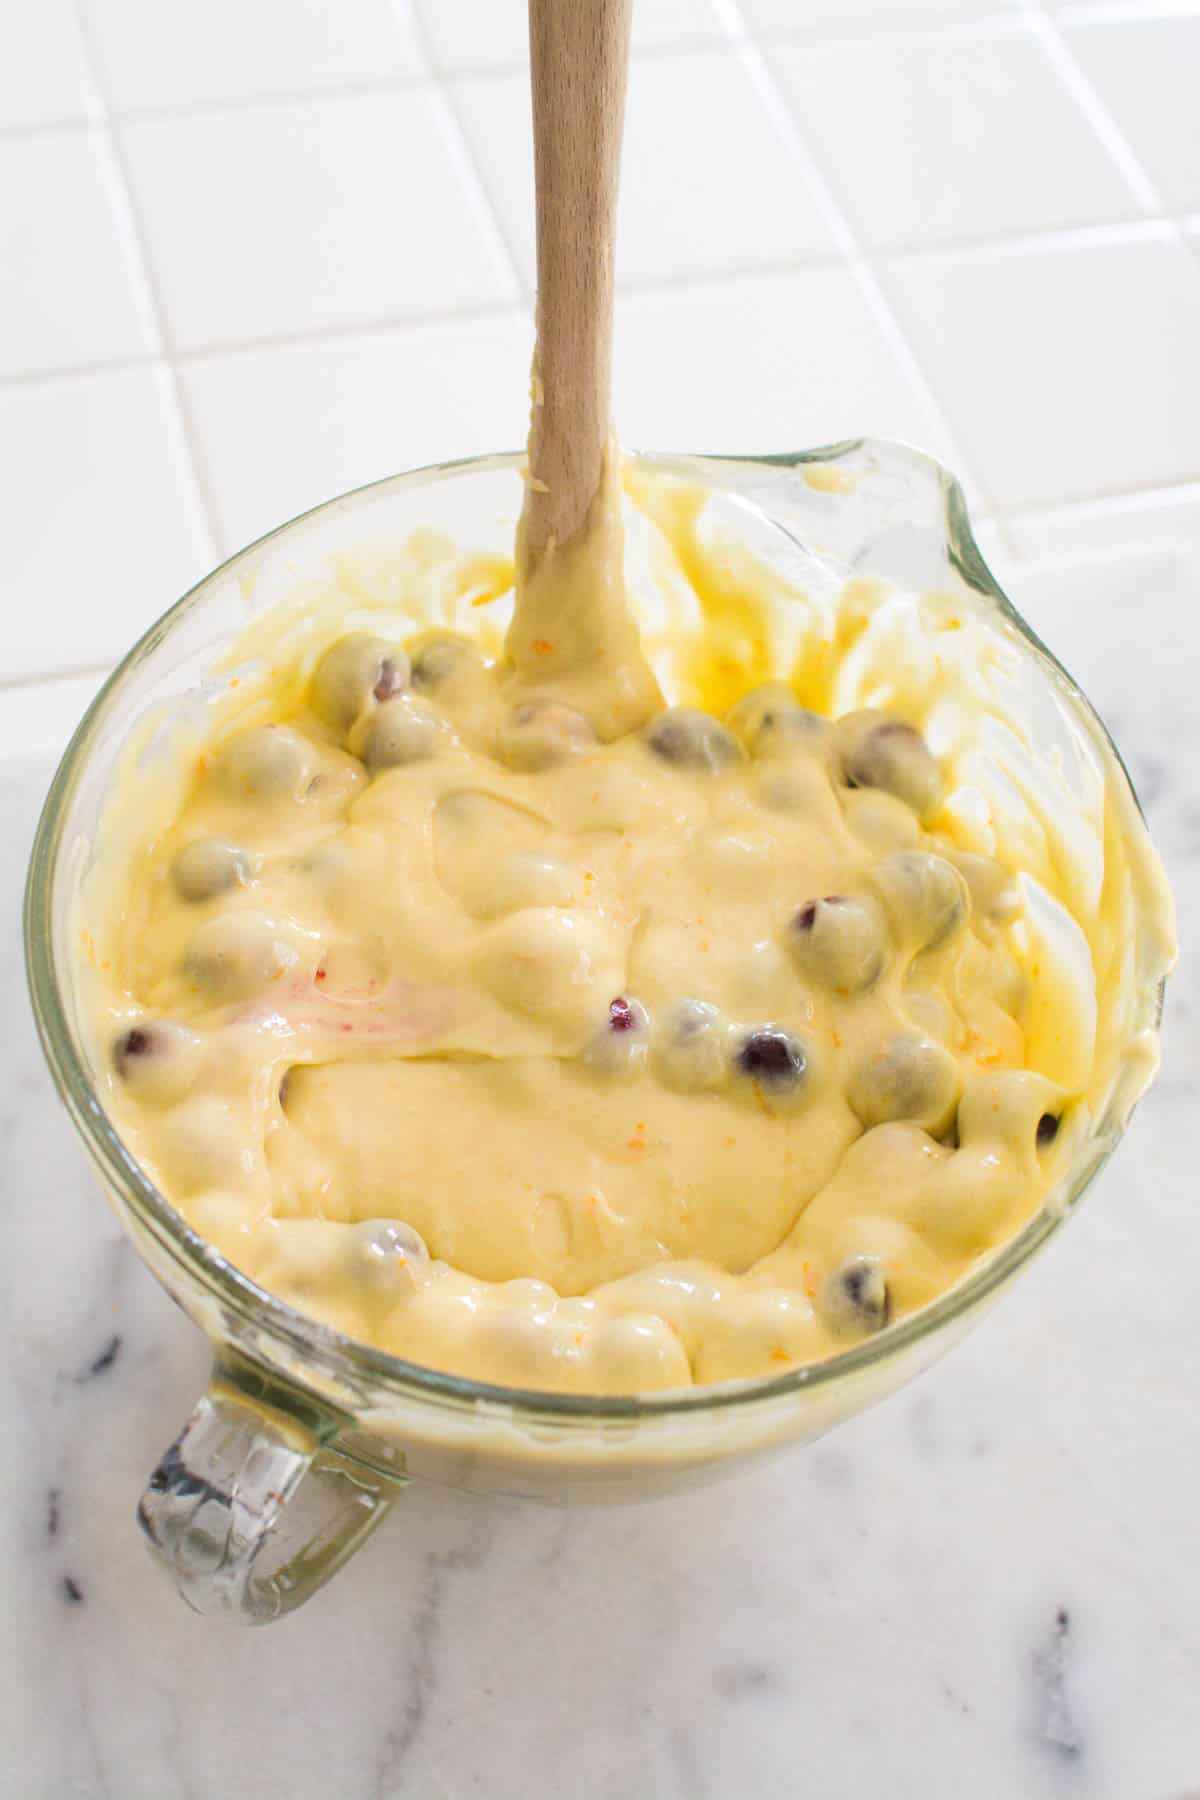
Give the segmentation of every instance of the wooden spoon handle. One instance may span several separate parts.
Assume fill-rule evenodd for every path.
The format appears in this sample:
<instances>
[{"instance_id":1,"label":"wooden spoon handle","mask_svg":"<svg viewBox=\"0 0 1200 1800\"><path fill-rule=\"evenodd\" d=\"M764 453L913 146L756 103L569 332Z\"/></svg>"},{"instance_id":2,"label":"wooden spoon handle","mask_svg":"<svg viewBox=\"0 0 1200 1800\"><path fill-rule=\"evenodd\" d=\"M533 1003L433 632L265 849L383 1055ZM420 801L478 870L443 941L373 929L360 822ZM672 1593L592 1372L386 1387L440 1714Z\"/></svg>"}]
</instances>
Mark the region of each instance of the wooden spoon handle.
<instances>
[{"instance_id":1,"label":"wooden spoon handle","mask_svg":"<svg viewBox=\"0 0 1200 1800\"><path fill-rule=\"evenodd\" d=\"M530 484L524 516L524 552L534 565L549 544L564 545L582 528L598 489L609 432L615 225L632 0L529 0L536 195L537 295L532 419L529 446Z\"/></svg>"}]
</instances>

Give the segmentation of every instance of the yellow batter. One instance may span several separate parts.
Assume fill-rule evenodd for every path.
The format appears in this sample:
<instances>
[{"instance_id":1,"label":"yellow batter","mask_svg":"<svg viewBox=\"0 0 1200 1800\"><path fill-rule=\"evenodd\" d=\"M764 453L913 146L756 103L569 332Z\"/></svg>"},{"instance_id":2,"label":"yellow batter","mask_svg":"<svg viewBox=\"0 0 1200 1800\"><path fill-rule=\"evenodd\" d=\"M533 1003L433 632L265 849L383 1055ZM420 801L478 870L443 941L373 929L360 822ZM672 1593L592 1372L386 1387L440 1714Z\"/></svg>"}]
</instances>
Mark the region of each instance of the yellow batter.
<instances>
[{"instance_id":1,"label":"yellow batter","mask_svg":"<svg viewBox=\"0 0 1200 1800\"><path fill-rule=\"evenodd\" d=\"M703 621L662 627L655 646L688 704L665 709L618 590L572 614L535 596L517 612L505 655L487 657L469 634L426 631L402 641L313 612L305 629L255 628L266 674L227 691L167 819L150 824L94 928L109 1105L131 1149L199 1231L263 1286L356 1337L433 1368L524 1387L620 1394L768 1373L818 1358L926 1303L1025 1221L1060 1173L1073 1136L1128 1056L1154 1053L1122 1039L1120 947L1132 906L1152 896L1169 960L1169 901L1127 794L1103 791L1096 816L1115 860L1097 876L1054 823L1043 791L988 819L954 800L967 751L935 757L923 732L941 701L965 707L990 653L987 628L950 600L921 603L922 656L905 663L882 589L855 583L794 641L786 679L772 681L770 620L782 583L737 547L705 542L693 489L640 486L676 595L686 591ZM842 705L874 656L887 670L885 706ZM1118 857L1116 821L1142 845L1132 864ZM935 645L969 637L968 656L942 661ZM113 812L142 804L128 780Z\"/></svg>"}]
</instances>

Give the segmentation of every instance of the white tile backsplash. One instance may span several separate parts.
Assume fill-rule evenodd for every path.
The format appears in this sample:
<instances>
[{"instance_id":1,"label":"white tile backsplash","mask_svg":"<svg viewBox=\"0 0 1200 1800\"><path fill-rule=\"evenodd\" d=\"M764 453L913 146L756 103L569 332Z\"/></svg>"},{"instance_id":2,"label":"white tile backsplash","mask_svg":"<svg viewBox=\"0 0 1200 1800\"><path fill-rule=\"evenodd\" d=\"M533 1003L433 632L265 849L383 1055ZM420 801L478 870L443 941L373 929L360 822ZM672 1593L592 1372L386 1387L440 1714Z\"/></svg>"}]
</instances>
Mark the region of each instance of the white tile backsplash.
<instances>
[{"instance_id":1,"label":"white tile backsplash","mask_svg":"<svg viewBox=\"0 0 1200 1800\"><path fill-rule=\"evenodd\" d=\"M213 560L165 369L145 368L18 385L0 394L0 492L5 497L4 583L7 600L0 610L0 679L10 681L62 670L82 670L113 659L198 578Z\"/></svg>"},{"instance_id":2,"label":"white tile backsplash","mask_svg":"<svg viewBox=\"0 0 1200 1800\"><path fill-rule=\"evenodd\" d=\"M145 107L279 93L416 76L425 70L410 8L384 0L236 0L87 0L90 31L106 94L117 108Z\"/></svg>"},{"instance_id":3,"label":"white tile backsplash","mask_svg":"<svg viewBox=\"0 0 1200 1800\"><path fill-rule=\"evenodd\" d=\"M522 0L492 0L491 5L480 5L477 0L414 0L425 26L433 57L438 67L451 72L472 69L518 67L528 61L528 33L527 8Z\"/></svg>"},{"instance_id":4,"label":"white tile backsplash","mask_svg":"<svg viewBox=\"0 0 1200 1800\"><path fill-rule=\"evenodd\" d=\"M870 246L891 247L959 241L1133 217L1138 211L1122 177L1029 28L1020 25L949 33L914 31L903 40L865 38L825 44L770 45L769 59L837 195L862 239Z\"/></svg>"},{"instance_id":5,"label":"white tile backsplash","mask_svg":"<svg viewBox=\"0 0 1200 1800\"><path fill-rule=\"evenodd\" d=\"M526 6L522 0L0 0L0 452L8 565L0 616L0 685L105 663L210 560L329 493L417 463L522 441L534 278ZM627 441L650 446L777 450L864 431L909 437L951 462L988 510L993 553L1007 565L1117 551L1139 542L1200 544L1200 135L1195 128L1200 0L637 0L618 264L617 415ZM0 707L0 745L27 732L29 705Z\"/></svg>"},{"instance_id":6,"label":"white tile backsplash","mask_svg":"<svg viewBox=\"0 0 1200 1800\"><path fill-rule=\"evenodd\" d=\"M1124 242L1087 241L1052 247L1034 245L982 255L909 257L888 264L884 277L926 366L936 367L952 424L995 503L1015 509L1194 480L1200 460L1200 267L1163 227L1140 227Z\"/></svg>"},{"instance_id":7,"label":"white tile backsplash","mask_svg":"<svg viewBox=\"0 0 1200 1800\"><path fill-rule=\"evenodd\" d=\"M0 269L6 272L0 283L0 377L147 355L157 347L141 296L136 268L114 198L116 192L108 145L102 134L92 131L0 137Z\"/></svg>"},{"instance_id":8,"label":"white tile backsplash","mask_svg":"<svg viewBox=\"0 0 1200 1800\"><path fill-rule=\"evenodd\" d=\"M617 416L626 440L641 449L784 452L866 433L911 439L950 461L954 451L894 356L852 273L840 268L813 268L782 277L743 277L697 289L627 297L619 301L615 352Z\"/></svg>"},{"instance_id":9,"label":"white tile backsplash","mask_svg":"<svg viewBox=\"0 0 1200 1800\"><path fill-rule=\"evenodd\" d=\"M481 231L475 205L451 153L438 104L428 91L409 93L401 104L390 93L321 99L122 125L134 190L160 280L173 343L186 349L486 305L511 297L511 282Z\"/></svg>"},{"instance_id":10,"label":"white tile backsplash","mask_svg":"<svg viewBox=\"0 0 1200 1800\"><path fill-rule=\"evenodd\" d=\"M786 141L774 126L741 63L723 51L703 51L636 62L631 72L622 174L617 265L618 281L642 283L833 255L831 232ZM528 82L523 74L462 81L455 93L483 177L531 288L534 278L533 161Z\"/></svg>"},{"instance_id":11,"label":"white tile backsplash","mask_svg":"<svg viewBox=\"0 0 1200 1800\"><path fill-rule=\"evenodd\" d=\"M1146 764L1172 751L1165 738L1154 744L1147 733L1140 745L1126 736L1122 708L1138 708L1132 687L1120 680L1119 672L1147 615L1154 619L1154 655L1185 669L1195 654L1195 606L1200 587L1200 561L1190 547L1166 542L1116 546L1067 561L1047 556L1023 565L1010 597L1037 632L1059 649L1072 675L1103 708L1105 722L1126 751L1132 751L1129 768L1137 783ZM1139 674L1155 666L1134 647Z\"/></svg>"},{"instance_id":12,"label":"white tile backsplash","mask_svg":"<svg viewBox=\"0 0 1200 1800\"><path fill-rule=\"evenodd\" d=\"M1188 12L1159 17L1149 16L1067 27L1067 42L1150 176L1168 208L1182 213L1200 206L1200 6Z\"/></svg>"},{"instance_id":13,"label":"white tile backsplash","mask_svg":"<svg viewBox=\"0 0 1200 1800\"><path fill-rule=\"evenodd\" d=\"M1021 555L1033 558L1063 558L1084 554L1105 554L1131 544L1190 546L1200 555L1200 479L1192 486L1150 494L1125 496L1105 503L1014 515L1007 526L1014 546ZM1196 603L1200 605L1200 591L1196 593Z\"/></svg>"},{"instance_id":14,"label":"white tile backsplash","mask_svg":"<svg viewBox=\"0 0 1200 1800\"><path fill-rule=\"evenodd\" d=\"M0 7L0 129L82 119L92 114L93 106L85 56L71 0L5 0Z\"/></svg>"},{"instance_id":15,"label":"white tile backsplash","mask_svg":"<svg viewBox=\"0 0 1200 1800\"><path fill-rule=\"evenodd\" d=\"M635 51L685 43L696 43L718 39L724 33L717 9L709 0L635 0L632 30L632 46Z\"/></svg>"},{"instance_id":16,"label":"white tile backsplash","mask_svg":"<svg viewBox=\"0 0 1200 1800\"><path fill-rule=\"evenodd\" d=\"M82 716L101 686L105 674L95 671L85 675L61 677L50 681L25 683L8 687L0 685L0 759L42 752L60 755L67 745Z\"/></svg>"},{"instance_id":17,"label":"white tile backsplash","mask_svg":"<svg viewBox=\"0 0 1200 1800\"><path fill-rule=\"evenodd\" d=\"M336 342L279 346L197 359L184 369L185 394L212 479L226 553L326 497L415 465L471 454L519 448L525 437L532 330L523 316L517 315L359 336Z\"/></svg>"}]
</instances>

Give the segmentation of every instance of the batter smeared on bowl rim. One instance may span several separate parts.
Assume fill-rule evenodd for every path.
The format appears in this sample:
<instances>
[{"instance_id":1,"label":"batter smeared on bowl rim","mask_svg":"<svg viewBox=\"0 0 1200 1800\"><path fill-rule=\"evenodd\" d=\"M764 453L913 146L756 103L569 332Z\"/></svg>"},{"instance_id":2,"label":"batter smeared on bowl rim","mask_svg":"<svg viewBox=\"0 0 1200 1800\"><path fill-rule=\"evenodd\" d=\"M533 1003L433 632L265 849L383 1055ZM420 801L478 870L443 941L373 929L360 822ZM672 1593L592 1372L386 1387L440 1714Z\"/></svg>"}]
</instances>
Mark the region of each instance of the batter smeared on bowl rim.
<instances>
[{"instance_id":1,"label":"batter smeared on bowl rim","mask_svg":"<svg viewBox=\"0 0 1200 1800\"><path fill-rule=\"evenodd\" d=\"M699 612L646 644L677 703L666 706L620 619L621 703L586 703L605 688L592 615L586 662L518 616L507 657L486 630L379 630L360 604L254 626L258 675L228 684L165 812L158 807L89 924L107 1102L136 1156L201 1234L264 1287L354 1336L432 1368L522 1387L629 1394L770 1373L820 1358L928 1302L1023 1223L1049 1190L1081 1115L1127 1051L1109 994L1128 899L1120 885L1086 884L1043 799L987 817L962 799L974 681L1004 644L961 600L906 599L926 651L908 666L880 584L854 583L798 634L785 669L771 668L768 622L782 579L736 546L702 533L703 494L675 483L635 483L663 557ZM114 817L139 805L145 770L113 794ZM1147 841L1127 884L1161 879ZM486 600L511 580L501 566L473 597ZM929 728L957 705L961 737ZM1100 796L1100 833L1108 809L1133 805L1115 790Z\"/></svg>"}]
</instances>

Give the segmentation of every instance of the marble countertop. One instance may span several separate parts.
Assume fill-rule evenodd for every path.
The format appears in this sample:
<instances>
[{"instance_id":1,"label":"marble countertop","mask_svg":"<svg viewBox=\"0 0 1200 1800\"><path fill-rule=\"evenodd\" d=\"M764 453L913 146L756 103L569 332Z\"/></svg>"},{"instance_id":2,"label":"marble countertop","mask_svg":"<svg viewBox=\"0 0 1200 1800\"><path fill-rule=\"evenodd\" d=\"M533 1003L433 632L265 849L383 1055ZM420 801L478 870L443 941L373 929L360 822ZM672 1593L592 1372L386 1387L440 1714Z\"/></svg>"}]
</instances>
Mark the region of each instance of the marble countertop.
<instances>
[{"instance_id":1,"label":"marble countertop","mask_svg":"<svg viewBox=\"0 0 1200 1800\"><path fill-rule=\"evenodd\" d=\"M0 1082L3 1486L3 1585L11 1628L0 1637L0 1790L9 1795L154 1800L339 1796L339 1800L457 1797L706 1800L922 1795L922 1800L1195 1800L1200 1793L1200 1559L1195 1555L1200 1352L1194 1265L1200 1241L1194 1162L1200 1038L1200 962L1187 948L1169 1000L1164 1074L1079 1218L970 1340L920 1383L821 1442L717 1488L654 1505L567 1513L413 1488L351 1566L303 1612L263 1632L239 1632L189 1615L150 1563L132 1519L142 1480L192 1404L207 1367L203 1342L143 1271L101 1199L45 1074L24 995L16 925L24 859L53 754L0 755L0 967L10 1002ZM1185 938L1200 891L1197 563L1189 549L1168 544L1025 570L1018 596L1106 714L1130 760L1176 886Z\"/></svg>"},{"instance_id":2,"label":"marble countertop","mask_svg":"<svg viewBox=\"0 0 1200 1800\"><path fill-rule=\"evenodd\" d=\"M514 443L522 434L532 322L530 151L521 0L245 0L204 9L175 0L36 0L0 25L0 239L11 247L0 288L0 463L7 603L0 606L0 971L10 1002L0 1052L0 1422L6 1427L0 1541L0 1795L18 1800L463 1800L792 1800L961 1800L1200 1800L1200 1467L1195 1126L1200 1070L1200 962L1187 944L1200 887L1200 611L1200 141L1194 127L1195 5L1013 0L769 0L638 0L618 283L616 413L628 443L777 449L873 431L924 443L961 474L1010 589L1093 694L1128 754L1176 885L1186 952L1168 1003L1165 1073L1079 1219L969 1342L917 1386L828 1439L724 1486L655 1506L568 1515L414 1489L326 1594L264 1634L221 1630L188 1614L151 1565L132 1519L141 1484L204 1384L206 1348L123 1243L49 1086L25 1002L17 917L28 841L56 752L114 657L221 555L319 499L409 465Z\"/></svg>"}]
</instances>

